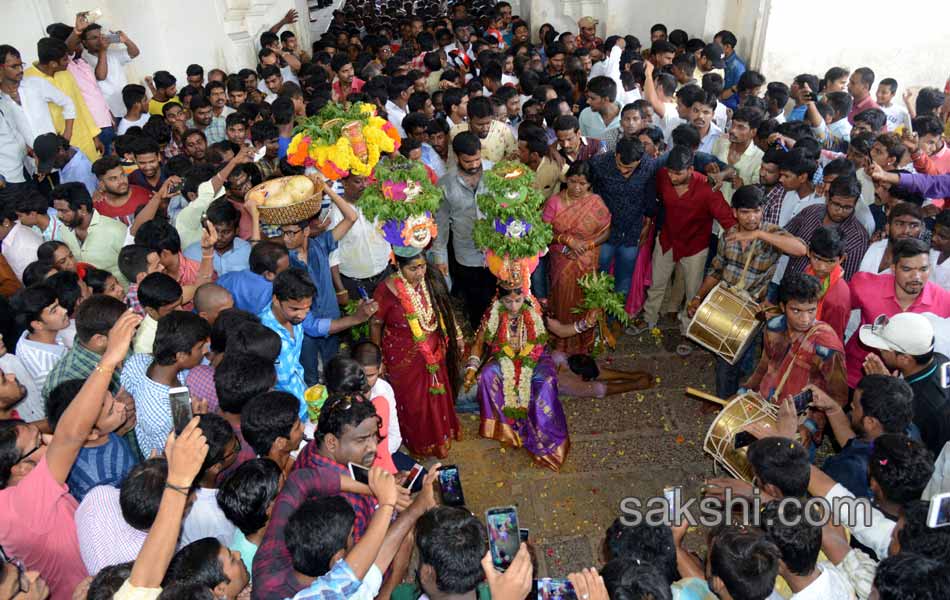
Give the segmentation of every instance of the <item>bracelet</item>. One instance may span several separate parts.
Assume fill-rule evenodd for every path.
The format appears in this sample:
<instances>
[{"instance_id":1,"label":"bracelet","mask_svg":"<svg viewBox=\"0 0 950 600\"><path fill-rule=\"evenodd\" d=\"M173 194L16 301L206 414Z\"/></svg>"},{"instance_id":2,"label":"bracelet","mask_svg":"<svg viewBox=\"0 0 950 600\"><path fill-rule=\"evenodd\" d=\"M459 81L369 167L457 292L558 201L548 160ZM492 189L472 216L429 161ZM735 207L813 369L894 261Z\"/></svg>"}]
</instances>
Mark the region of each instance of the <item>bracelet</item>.
<instances>
[{"instance_id":1,"label":"bracelet","mask_svg":"<svg viewBox=\"0 0 950 600\"><path fill-rule=\"evenodd\" d=\"M396 508L396 507L395 503L389 503L385 504L381 504L377 506L377 509L388 507L392 508L395 512Z\"/></svg>"},{"instance_id":2,"label":"bracelet","mask_svg":"<svg viewBox=\"0 0 950 600\"><path fill-rule=\"evenodd\" d=\"M341 296L348 293L347 290L341 290L336 292L336 296Z\"/></svg>"},{"instance_id":3,"label":"bracelet","mask_svg":"<svg viewBox=\"0 0 950 600\"><path fill-rule=\"evenodd\" d=\"M178 492L187 497L189 496L190 492L190 487L186 487L176 486L172 484L166 482L164 488L172 490Z\"/></svg>"},{"instance_id":4,"label":"bracelet","mask_svg":"<svg viewBox=\"0 0 950 600\"><path fill-rule=\"evenodd\" d=\"M112 367L105 368L103 367L99 364L97 364L94 369L95 372L97 372L110 375L114 372L114 366Z\"/></svg>"}]
</instances>

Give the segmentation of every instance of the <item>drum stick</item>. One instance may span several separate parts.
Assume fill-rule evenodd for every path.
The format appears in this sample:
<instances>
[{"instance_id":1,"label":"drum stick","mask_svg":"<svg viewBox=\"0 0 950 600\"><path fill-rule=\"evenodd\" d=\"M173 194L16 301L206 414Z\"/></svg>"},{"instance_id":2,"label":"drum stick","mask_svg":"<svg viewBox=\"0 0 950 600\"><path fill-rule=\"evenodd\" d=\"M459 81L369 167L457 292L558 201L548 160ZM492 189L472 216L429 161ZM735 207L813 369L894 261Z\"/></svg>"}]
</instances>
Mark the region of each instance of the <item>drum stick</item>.
<instances>
[{"instance_id":1,"label":"drum stick","mask_svg":"<svg viewBox=\"0 0 950 600\"><path fill-rule=\"evenodd\" d=\"M713 395L691 387L686 387L686 394L718 404L722 406L726 406L728 404L727 401L721 399Z\"/></svg>"}]
</instances>

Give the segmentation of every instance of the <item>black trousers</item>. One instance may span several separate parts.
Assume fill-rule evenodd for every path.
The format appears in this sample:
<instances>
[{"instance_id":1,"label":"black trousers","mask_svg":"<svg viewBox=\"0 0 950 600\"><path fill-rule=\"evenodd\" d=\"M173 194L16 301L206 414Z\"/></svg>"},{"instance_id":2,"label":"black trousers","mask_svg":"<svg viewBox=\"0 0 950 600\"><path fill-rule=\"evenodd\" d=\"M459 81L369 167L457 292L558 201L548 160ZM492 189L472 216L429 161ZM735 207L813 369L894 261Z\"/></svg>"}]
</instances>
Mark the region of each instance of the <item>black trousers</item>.
<instances>
[{"instance_id":1,"label":"black trousers","mask_svg":"<svg viewBox=\"0 0 950 600\"><path fill-rule=\"evenodd\" d=\"M360 300L361 298L358 289L360 287L364 288L370 298L373 297L376 287L390 275L393 271L393 267L389 264L384 270L370 278L364 279L360 279L350 278L341 273L341 281L348 294L350 300Z\"/></svg>"},{"instance_id":2,"label":"black trousers","mask_svg":"<svg viewBox=\"0 0 950 600\"><path fill-rule=\"evenodd\" d=\"M496 279L487 267L469 267L457 264L453 268L452 277L453 285L452 294L462 299L464 303L466 315L473 329L477 330L483 315L489 306L495 294Z\"/></svg>"}]
</instances>

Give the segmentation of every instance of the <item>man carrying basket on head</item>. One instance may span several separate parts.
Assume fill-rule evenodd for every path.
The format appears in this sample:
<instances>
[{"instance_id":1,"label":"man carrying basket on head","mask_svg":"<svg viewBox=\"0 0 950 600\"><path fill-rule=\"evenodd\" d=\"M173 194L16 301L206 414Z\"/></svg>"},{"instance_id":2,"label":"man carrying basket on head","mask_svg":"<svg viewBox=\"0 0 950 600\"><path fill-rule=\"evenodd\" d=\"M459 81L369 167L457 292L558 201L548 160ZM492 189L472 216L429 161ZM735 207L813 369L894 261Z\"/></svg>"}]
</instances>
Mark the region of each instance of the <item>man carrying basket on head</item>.
<instances>
[{"instance_id":1,"label":"man carrying basket on head","mask_svg":"<svg viewBox=\"0 0 950 600\"><path fill-rule=\"evenodd\" d=\"M754 301L761 302L764 298L777 262L782 255L803 256L807 255L807 245L800 239L791 235L776 225L763 223L763 192L754 186L746 185L735 191L732 200L733 213L738 223L725 232L720 238L716 255L698 293L688 302L687 313L692 318L707 294L721 282L734 289L743 290ZM752 371L755 344L749 344L744 353L732 364L717 355L716 382L716 394L721 398L729 398L737 392L741 375Z\"/></svg>"}]
</instances>

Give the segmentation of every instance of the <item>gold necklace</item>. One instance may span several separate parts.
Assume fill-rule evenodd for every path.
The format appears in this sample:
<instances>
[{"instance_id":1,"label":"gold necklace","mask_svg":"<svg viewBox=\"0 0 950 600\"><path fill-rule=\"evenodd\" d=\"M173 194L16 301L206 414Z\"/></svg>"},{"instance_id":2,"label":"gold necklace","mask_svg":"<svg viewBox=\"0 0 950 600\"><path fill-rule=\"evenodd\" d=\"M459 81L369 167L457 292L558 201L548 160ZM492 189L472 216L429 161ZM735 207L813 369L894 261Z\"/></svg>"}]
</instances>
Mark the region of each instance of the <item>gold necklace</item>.
<instances>
[{"instance_id":1,"label":"gold necklace","mask_svg":"<svg viewBox=\"0 0 950 600\"><path fill-rule=\"evenodd\" d=\"M397 273L397 277L402 281L403 286L410 301L420 326L425 332L431 332L435 330L436 326L436 321L430 295L424 280L420 281L421 294L409 283L401 273ZM428 305L422 302L423 295L429 300Z\"/></svg>"}]
</instances>

